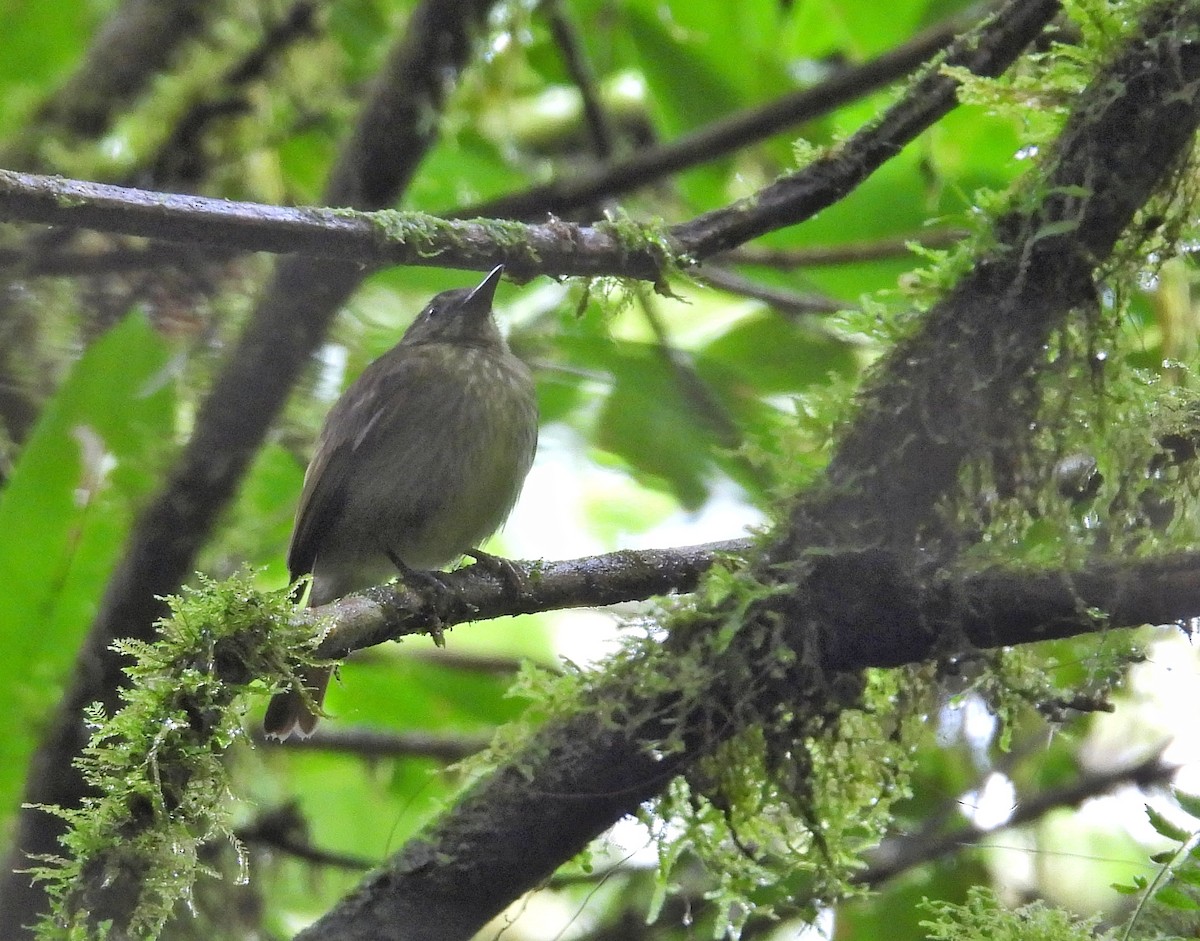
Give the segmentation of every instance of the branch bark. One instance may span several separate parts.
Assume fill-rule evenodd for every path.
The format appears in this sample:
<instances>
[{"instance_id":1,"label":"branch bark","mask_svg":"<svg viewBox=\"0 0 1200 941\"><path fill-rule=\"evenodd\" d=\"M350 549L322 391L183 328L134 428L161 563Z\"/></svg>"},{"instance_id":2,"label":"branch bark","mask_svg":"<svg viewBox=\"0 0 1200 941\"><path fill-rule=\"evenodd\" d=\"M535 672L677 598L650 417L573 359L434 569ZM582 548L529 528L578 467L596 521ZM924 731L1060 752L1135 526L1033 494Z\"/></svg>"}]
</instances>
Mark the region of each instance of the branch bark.
<instances>
[{"instance_id":1,"label":"branch bark","mask_svg":"<svg viewBox=\"0 0 1200 941\"><path fill-rule=\"evenodd\" d=\"M1188 552L1144 560L1104 559L1077 568L1043 569L999 566L968 574L949 567L927 579L900 555L883 550L833 552L812 569L813 582L822 585L822 597L814 600L827 626L823 665L831 671L900 666L933 658L946 637L930 629L918 636L903 624L953 625L955 634L974 648L991 649L1142 625L1183 623L1200 616L1200 553ZM469 622L576 607L599 607L694 591L703 573L723 558L729 563L754 551L751 540L734 541L672 550L627 551L558 562L512 562L528 587L515 597L511 587L479 564L438 576L447 590L431 596L427 588L393 584L354 594L322 607L298 611L295 617L324 632L313 653L320 659L337 660L380 643L415 635L431 635Z\"/></svg>"}]
</instances>

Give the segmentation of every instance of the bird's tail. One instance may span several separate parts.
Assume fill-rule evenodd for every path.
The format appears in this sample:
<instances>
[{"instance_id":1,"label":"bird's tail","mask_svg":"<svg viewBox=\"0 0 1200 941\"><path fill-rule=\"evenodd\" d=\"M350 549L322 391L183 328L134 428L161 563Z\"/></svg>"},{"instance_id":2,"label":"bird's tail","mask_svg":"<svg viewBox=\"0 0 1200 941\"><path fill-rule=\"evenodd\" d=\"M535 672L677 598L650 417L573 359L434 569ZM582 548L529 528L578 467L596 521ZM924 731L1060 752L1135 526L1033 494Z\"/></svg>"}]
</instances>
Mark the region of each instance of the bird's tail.
<instances>
[{"instance_id":1,"label":"bird's tail","mask_svg":"<svg viewBox=\"0 0 1200 941\"><path fill-rule=\"evenodd\" d=\"M310 737L317 726L319 715L313 708L320 710L332 671L331 667L306 667L298 673L310 698L306 698L299 688L294 687L275 694L268 705L263 725L265 736L282 741L295 734L301 739Z\"/></svg>"}]
</instances>

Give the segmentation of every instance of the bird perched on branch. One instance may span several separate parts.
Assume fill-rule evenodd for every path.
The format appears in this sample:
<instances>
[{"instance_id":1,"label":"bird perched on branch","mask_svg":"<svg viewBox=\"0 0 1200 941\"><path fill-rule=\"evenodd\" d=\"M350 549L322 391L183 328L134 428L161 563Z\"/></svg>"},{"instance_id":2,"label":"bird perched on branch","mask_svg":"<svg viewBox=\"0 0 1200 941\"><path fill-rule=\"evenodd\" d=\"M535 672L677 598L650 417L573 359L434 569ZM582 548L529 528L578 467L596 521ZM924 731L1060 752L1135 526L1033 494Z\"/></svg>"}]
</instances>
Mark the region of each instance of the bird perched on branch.
<instances>
[{"instance_id":1,"label":"bird perched on branch","mask_svg":"<svg viewBox=\"0 0 1200 941\"><path fill-rule=\"evenodd\" d=\"M432 299L393 348L370 364L333 406L322 428L305 479L287 559L291 579L312 573L311 607L386 580L398 569L436 570L478 546L505 522L518 497L537 448L538 412L534 384L527 366L510 351L494 320L491 304L504 267L496 266L476 288L445 291ZM302 675L310 700L297 687L275 694L268 707L263 728L268 737L310 736L318 721L309 703L319 708L332 671L329 667L309 668Z\"/></svg>"}]
</instances>

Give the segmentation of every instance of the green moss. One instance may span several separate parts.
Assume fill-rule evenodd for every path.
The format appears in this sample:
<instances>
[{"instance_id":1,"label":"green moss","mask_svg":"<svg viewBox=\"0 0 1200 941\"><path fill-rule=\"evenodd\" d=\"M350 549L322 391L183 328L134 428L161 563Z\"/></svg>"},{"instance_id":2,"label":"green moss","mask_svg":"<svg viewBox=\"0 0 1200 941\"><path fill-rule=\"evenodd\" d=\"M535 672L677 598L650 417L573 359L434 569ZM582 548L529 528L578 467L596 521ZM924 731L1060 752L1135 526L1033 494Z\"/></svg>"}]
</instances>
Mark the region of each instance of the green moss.
<instances>
[{"instance_id":1,"label":"green moss","mask_svg":"<svg viewBox=\"0 0 1200 941\"><path fill-rule=\"evenodd\" d=\"M655 260L659 275L657 287L665 285L669 276L688 263L688 259L678 257L668 234L668 225L661 219L634 219L621 211L595 224L596 230L612 237L626 255L647 253Z\"/></svg>"},{"instance_id":2,"label":"green moss","mask_svg":"<svg viewBox=\"0 0 1200 941\"><path fill-rule=\"evenodd\" d=\"M1003 908L991 891L980 887L972 887L966 903L960 905L946 902L925 902L925 908L934 916L920 924L928 930L931 941L1048 941L1095 941L1112 937L1111 932L1097 932L1098 918L1080 919L1064 910L1049 908L1040 901L1011 910Z\"/></svg>"},{"instance_id":3,"label":"green moss","mask_svg":"<svg viewBox=\"0 0 1200 941\"><path fill-rule=\"evenodd\" d=\"M291 659L311 642L311 628L290 622L293 605L287 590L264 594L253 589L251 575L243 573L219 584L203 578L199 587L169 599L170 615L161 621L159 637L153 642L121 641L117 649L133 658L122 708L109 718L97 704L86 712L91 738L77 764L96 796L86 798L80 808L44 807L67 821L63 858L44 860L36 876L47 881L54 908L39 929L39 938L103 938L103 920L112 920L124 937L153 939L181 900L186 902L197 877L214 874L200 861L199 847L214 840L233 840L227 813L231 797L222 754L242 737L247 694L268 692L275 684L292 682Z\"/></svg>"}]
</instances>

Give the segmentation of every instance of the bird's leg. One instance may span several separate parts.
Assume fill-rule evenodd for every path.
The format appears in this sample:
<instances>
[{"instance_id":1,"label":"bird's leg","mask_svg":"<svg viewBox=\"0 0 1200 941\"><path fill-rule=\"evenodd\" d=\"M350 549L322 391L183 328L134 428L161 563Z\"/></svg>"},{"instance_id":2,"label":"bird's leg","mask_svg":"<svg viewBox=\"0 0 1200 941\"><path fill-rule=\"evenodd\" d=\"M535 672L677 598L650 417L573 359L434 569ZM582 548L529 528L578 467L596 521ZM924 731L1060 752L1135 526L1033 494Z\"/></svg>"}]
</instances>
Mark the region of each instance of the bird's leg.
<instances>
[{"instance_id":1,"label":"bird's leg","mask_svg":"<svg viewBox=\"0 0 1200 941\"><path fill-rule=\"evenodd\" d=\"M438 647L445 647L445 639L442 627L443 621L440 612L449 607L453 601L452 592L441 578L437 572L413 568L406 563L391 549L386 548L386 555L396 568L406 586L416 589L421 595L431 622L430 627L430 635Z\"/></svg>"},{"instance_id":2,"label":"bird's leg","mask_svg":"<svg viewBox=\"0 0 1200 941\"><path fill-rule=\"evenodd\" d=\"M464 553L500 581L513 599L519 599L525 594L527 587L527 581L524 575L515 563L511 560L490 554L477 549L471 549Z\"/></svg>"}]
</instances>

